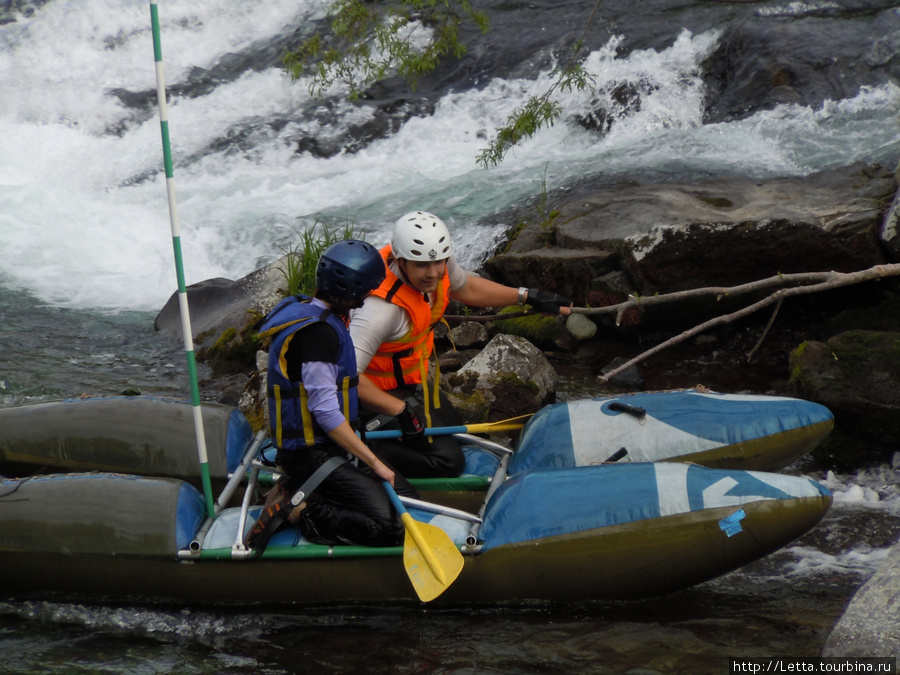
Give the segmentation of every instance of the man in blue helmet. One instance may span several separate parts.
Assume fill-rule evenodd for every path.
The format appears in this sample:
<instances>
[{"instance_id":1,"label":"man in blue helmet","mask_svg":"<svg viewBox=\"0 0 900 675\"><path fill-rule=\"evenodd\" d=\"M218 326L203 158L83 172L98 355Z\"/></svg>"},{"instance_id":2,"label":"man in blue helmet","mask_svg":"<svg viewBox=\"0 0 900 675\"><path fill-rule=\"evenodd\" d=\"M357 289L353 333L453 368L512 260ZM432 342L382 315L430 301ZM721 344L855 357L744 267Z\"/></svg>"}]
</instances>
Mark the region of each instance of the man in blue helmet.
<instances>
[{"instance_id":1,"label":"man in blue helmet","mask_svg":"<svg viewBox=\"0 0 900 675\"><path fill-rule=\"evenodd\" d=\"M372 452L353 430L358 410L356 357L347 327L348 315L385 277L383 259L369 243L347 239L328 248L320 258L316 272L317 286L314 297L294 296L284 299L266 316L259 328L260 339L271 338L268 361L268 407L271 435L277 450L276 461L287 477L276 489L279 499L268 504L247 541L252 548L263 548L268 537L287 518L299 520L305 537L314 543L390 546L402 543L404 528L380 481L389 481L400 494L415 496L415 490ZM358 463L342 461L352 456ZM295 503L287 502L293 494Z\"/></svg>"}]
</instances>

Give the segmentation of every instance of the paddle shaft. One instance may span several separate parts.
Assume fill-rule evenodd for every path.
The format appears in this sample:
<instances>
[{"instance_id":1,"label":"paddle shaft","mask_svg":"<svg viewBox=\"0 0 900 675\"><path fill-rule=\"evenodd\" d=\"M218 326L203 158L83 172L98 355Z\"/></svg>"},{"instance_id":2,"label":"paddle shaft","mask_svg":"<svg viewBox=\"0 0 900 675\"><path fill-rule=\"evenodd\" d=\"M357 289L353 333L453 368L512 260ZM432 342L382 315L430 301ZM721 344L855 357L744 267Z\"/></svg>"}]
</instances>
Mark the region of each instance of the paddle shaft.
<instances>
[{"instance_id":1,"label":"paddle shaft","mask_svg":"<svg viewBox=\"0 0 900 675\"><path fill-rule=\"evenodd\" d=\"M478 516L474 514L454 508L428 502L413 498L398 495L401 502L407 507L414 508L433 513L467 521L480 523L483 520Z\"/></svg>"},{"instance_id":2,"label":"paddle shaft","mask_svg":"<svg viewBox=\"0 0 900 675\"><path fill-rule=\"evenodd\" d=\"M487 423L455 426L426 428L424 432L426 436L432 436L449 435L465 433L487 433L504 431L519 430L524 427L524 423L509 423L499 422L497 423ZM378 430L366 432L366 438L376 440L381 439L398 438L402 437L402 431L398 430Z\"/></svg>"}]
</instances>

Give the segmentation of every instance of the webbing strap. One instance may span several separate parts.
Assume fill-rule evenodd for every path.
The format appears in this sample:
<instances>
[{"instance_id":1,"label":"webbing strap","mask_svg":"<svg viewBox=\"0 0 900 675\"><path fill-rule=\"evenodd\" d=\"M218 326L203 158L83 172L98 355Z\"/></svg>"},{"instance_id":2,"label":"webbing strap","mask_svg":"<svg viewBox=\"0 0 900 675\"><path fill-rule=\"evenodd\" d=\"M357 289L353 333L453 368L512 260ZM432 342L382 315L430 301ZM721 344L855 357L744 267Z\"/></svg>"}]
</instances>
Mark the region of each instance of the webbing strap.
<instances>
[{"instance_id":1,"label":"webbing strap","mask_svg":"<svg viewBox=\"0 0 900 675\"><path fill-rule=\"evenodd\" d=\"M396 387L402 387L406 385L405 374L402 365L401 359L413 354L411 349L407 349L402 351L394 353L392 357L394 376L396 383Z\"/></svg>"},{"instance_id":2,"label":"webbing strap","mask_svg":"<svg viewBox=\"0 0 900 675\"><path fill-rule=\"evenodd\" d=\"M311 493L321 484L323 480L339 466L347 462L347 460L341 457L333 456L324 462L301 486L294 494L291 498L292 505L297 506Z\"/></svg>"},{"instance_id":3,"label":"webbing strap","mask_svg":"<svg viewBox=\"0 0 900 675\"><path fill-rule=\"evenodd\" d=\"M385 296L385 300L390 303L396 294L403 286L403 281L398 278Z\"/></svg>"}]
</instances>

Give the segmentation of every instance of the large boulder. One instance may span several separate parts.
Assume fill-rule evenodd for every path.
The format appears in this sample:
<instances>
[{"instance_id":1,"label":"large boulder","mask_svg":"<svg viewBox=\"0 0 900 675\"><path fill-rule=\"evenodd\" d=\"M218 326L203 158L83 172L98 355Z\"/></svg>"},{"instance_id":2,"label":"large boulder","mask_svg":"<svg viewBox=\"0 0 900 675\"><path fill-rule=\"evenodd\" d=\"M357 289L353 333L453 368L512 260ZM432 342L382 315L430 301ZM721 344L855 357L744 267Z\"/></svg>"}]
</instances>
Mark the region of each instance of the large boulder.
<instances>
[{"instance_id":1,"label":"large boulder","mask_svg":"<svg viewBox=\"0 0 900 675\"><path fill-rule=\"evenodd\" d=\"M483 350L457 372L444 378L442 386L447 397L458 409L467 423L493 422L536 412L545 405L554 401L558 377L557 373L540 350L524 338L501 334L494 337Z\"/></svg>"},{"instance_id":2,"label":"large boulder","mask_svg":"<svg viewBox=\"0 0 900 675\"><path fill-rule=\"evenodd\" d=\"M217 278L191 285L186 289L194 346L198 360L210 366L215 377L219 377L235 372L241 373L254 369L257 345L255 325L284 295L285 278L280 260L235 281L229 279ZM182 341L182 326L178 293L172 295L155 319L155 329L178 341Z\"/></svg>"},{"instance_id":3,"label":"large boulder","mask_svg":"<svg viewBox=\"0 0 900 675\"><path fill-rule=\"evenodd\" d=\"M508 249L484 264L493 277L509 285L536 284L570 296L577 306L598 306L622 300L622 293L611 292L603 280L616 270L624 272L634 291L644 296L711 286L733 286L779 274L821 271L855 271L888 261L879 238L884 212L897 190L896 176L884 168L861 163L807 176L754 180L742 177L723 177L690 183L644 183L637 181L581 186L562 198L551 219L529 222L522 211L510 217L527 220ZM724 305L714 301L706 310L720 314Z\"/></svg>"},{"instance_id":4,"label":"large boulder","mask_svg":"<svg viewBox=\"0 0 900 675\"><path fill-rule=\"evenodd\" d=\"M746 118L764 109L771 109L780 104L796 104L818 109L826 99L835 101L855 98L862 83L875 84L890 80L892 67L889 63L896 52L896 35L890 21L874 11L866 17L870 39L861 41L850 31L827 26L828 22L810 21L742 21L729 24L717 41L717 48L703 63L703 80L706 87L704 121L708 123ZM854 77L847 77L847 71L854 72Z\"/></svg>"},{"instance_id":5,"label":"large boulder","mask_svg":"<svg viewBox=\"0 0 900 675\"><path fill-rule=\"evenodd\" d=\"M895 544L874 575L857 591L825 642L822 653L826 657L892 657L900 659L900 614L897 610L900 605L900 544Z\"/></svg>"},{"instance_id":6,"label":"large boulder","mask_svg":"<svg viewBox=\"0 0 900 675\"><path fill-rule=\"evenodd\" d=\"M643 293L670 292L706 286L731 286L784 273L828 271L850 272L887 262L876 236L887 196L897 191L893 175L882 168L860 166L803 177L778 178L762 183L743 178L717 179L690 186L655 186L651 194L643 194L640 205L632 200L620 216L628 218L629 212L649 212L657 222L648 231L630 236L625 242L623 263Z\"/></svg>"},{"instance_id":7,"label":"large boulder","mask_svg":"<svg viewBox=\"0 0 900 675\"><path fill-rule=\"evenodd\" d=\"M873 462L888 462L900 443L900 333L887 331L851 330L839 334L824 342L808 341L800 345L790 356L791 375L790 386L795 395L825 405L835 415L835 431L813 452L814 456L830 466L851 468Z\"/></svg>"}]
</instances>

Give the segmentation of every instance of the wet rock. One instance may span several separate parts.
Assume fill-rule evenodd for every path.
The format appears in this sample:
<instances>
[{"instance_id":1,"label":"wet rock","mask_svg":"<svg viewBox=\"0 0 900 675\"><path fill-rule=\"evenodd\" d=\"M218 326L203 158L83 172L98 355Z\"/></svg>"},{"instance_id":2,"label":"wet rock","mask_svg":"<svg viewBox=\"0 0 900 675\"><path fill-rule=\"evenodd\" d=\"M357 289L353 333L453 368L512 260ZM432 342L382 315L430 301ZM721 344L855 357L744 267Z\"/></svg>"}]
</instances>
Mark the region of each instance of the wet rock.
<instances>
[{"instance_id":1,"label":"wet rock","mask_svg":"<svg viewBox=\"0 0 900 675\"><path fill-rule=\"evenodd\" d=\"M743 21L732 23L723 32L715 50L702 64L706 106L703 122L707 123L745 118L761 110L769 110L780 104L793 103L817 108L824 100L853 99L862 84L876 85L890 79L897 66L890 61L897 52L896 17L875 11L859 17L872 39L861 41L844 28L828 21ZM846 9L836 5L825 12L842 12Z\"/></svg>"},{"instance_id":2,"label":"wet rock","mask_svg":"<svg viewBox=\"0 0 900 675\"><path fill-rule=\"evenodd\" d=\"M361 100L368 113L364 122L355 123L349 118L339 133L325 137L320 134L305 135L296 139L296 150L298 154L308 153L317 158L328 158L343 153L352 154L364 149L376 141L391 136L410 119L416 116L431 116L434 111L434 103L423 97L412 99L395 96L385 90L379 85L374 85ZM324 120L329 119L327 115L315 114Z\"/></svg>"},{"instance_id":3,"label":"wet rock","mask_svg":"<svg viewBox=\"0 0 900 675\"><path fill-rule=\"evenodd\" d=\"M779 274L826 270L854 271L886 262L886 256L876 237L884 211L898 188L893 174L881 167L859 164L809 176L754 180L740 177L712 179L691 184L630 182L579 188L573 196L561 196L552 225L555 248L547 249L541 222L526 223L509 249L484 264L494 277L507 283L534 283L572 298L577 306L599 305L589 292L594 280L616 270L623 272L639 294L667 293L711 286L733 286ZM721 302L706 307L721 314Z\"/></svg>"},{"instance_id":4,"label":"wet rock","mask_svg":"<svg viewBox=\"0 0 900 675\"><path fill-rule=\"evenodd\" d=\"M889 461L900 443L900 332L852 330L838 334L824 342L808 341L799 346L790 356L791 375L790 386L795 395L826 405L835 416L835 431L812 455L830 466L852 468L869 463Z\"/></svg>"},{"instance_id":5,"label":"wet rock","mask_svg":"<svg viewBox=\"0 0 900 675\"><path fill-rule=\"evenodd\" d=\"M641 294L666 293L708 286L731 286L779 274L826 270L851 271L886 262L873 233L880 222L884 198L897 190L892 174L882 169L860 166L853 169L828 172L802 178L781 178L763 182L740 178L711 180L696 184L655 184L598 196L570 209L563 208L556 240L569 247L585 244L622 250L622 266Z\"/></svg>"},{"instance_id":6,"label":"wet rock","mask_svg":"<svg viewBox=\"0 0 900 675\"><path fill-rule=\"evenodd\" d=\"M584 128L597 133L602 136L607 135L617 120L630 116L640 111L642 98L653 92L657 88L644 80L637 82L612 82L598 90L589 112L575 117L575 121Z\"/></svg>"},{"instance_id":7,"label":"wet rock","mask_svg":"<svg viewBox=\"0 0 900 675\"><path fill-rule=\"evenodd\" d=\"M645 384L639 370L633 365L608 380L608 383L621 388L627 391L639 391L643 388ZM626 358L617 357L601 370L601 378L627 362ZM607 380L601 380L600 384L606 384Z\"/></svg>"},{"instance_id":8,"label":"wet rock","mask_svg":"<svg viewBox=\"0 0 900 675\"><path fill-rule=\"evenodd\" d=\"M566 320L565 324L567 331L573 335L577 339L583 341L591 338L597 333L597 325L583 314L573 313Z\"/></svg>"},{"instance_id":9,"label":"wet rock","mask_svg":"<svg viewBox=\"0 0 900 675\"><path fill-rule=\"evenodd\" d=\"M561 316L552 316L535 313L517 317L499 320L492 322L488 328L489 333L493 336L504 334L520 336L526 339L541 349L548 350L555 350L560 349L568 351L577 348L577 339L565 329L564 320ZM522 308L512 307L504 310L499 314L518 314Z\"/></svg>"},{"instance_id":10,"label":"wet rock","mask_svg":"<svg viewBox=\"0 0 900 675\"><path fill-rule=\"evenodd\" d=\"M213 348L217 343L228 342L228 336L246 336L256 322L270 310L284 295L285 278L281 271L280 263L275 263L252 273L236 281L220 278L204 281L187 287L186 292L195 347L198 351ZM177 340L182 341L182 327L178 295L174 293L157 316L154 325L155 329ZM247 363L252 366L255 349L248 356Z\"/></svg>"},{"instance_id":11,"label":"wet rock","mask_svg":"<svg viewBox=\"0 0 900 675\"><path fill-rule=\"evenodd\" d=\"M238 281L218 278L191 285L186 289L196 361L202 367L204 376L199 384L205 398L240 407L256 429L260 429L264 406L249 403L256 395L257 387L253 379L260 377L256 363L256 355L260 345L256 333L256 324L283 296L284 277L279 262L251 273ZM172 295L155 319L155 329L178 342L183 343L178 293Z\"/></svg>"},{"instance_id":12,"label":"wet rock","mask_svg":"<svg viewBox=\"0 0 900 675\"><path fill-rule=\"evenodd\" d=\"M507 252L489 259L485 263L485 268L494 280L512 286L525 286L551 290L574 300L576 305L584 305L588 300L584 290L590 288L592 280L619 269L619 258L615 251L588 245L546 247L544 238L532 230L540 230L540 225L530 226L517 237ZM596 297L594 305L599 304Z\"/></svg>"},{"instance_id":13,"label":"wet rock","mask_svg":"<svg viewBox=\"0 0 900 675\"><path fill-rule=\"evenodd\" d=\"M489 341L489 336L487 330L482 323L471 321L464 321L450 331L450 339L457 349L480 348L484 347Z\"/></svg>"},{"instance_id":14,"label":"wet rock","mask_svg":"<svg viewBox=\"0 0 900 675\"><path fill-rule=\"evenodd\" d=\"M444 378L444 390L448 398L469 423L496 421L534 412L555 399L558 375L543 353L526 339L515 336L500 334L493 338L483 350L456 373Z\"/></svg>"},{"instance_id":15,"label":"wet rock","mask_svg":"<svg viewBox=\"0 0 900 675\"><path fill-rule=\"evenodd\" d=\"M822 651L822 657L900 657L900 614L896 611L900 603L900 545L895 544L887 557L879 566L877 571L857 592L827 638Z\"/></svg>"}]
</instances>

